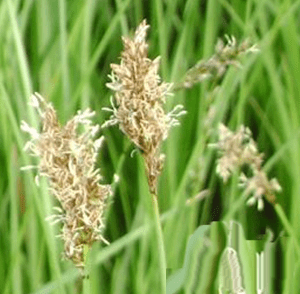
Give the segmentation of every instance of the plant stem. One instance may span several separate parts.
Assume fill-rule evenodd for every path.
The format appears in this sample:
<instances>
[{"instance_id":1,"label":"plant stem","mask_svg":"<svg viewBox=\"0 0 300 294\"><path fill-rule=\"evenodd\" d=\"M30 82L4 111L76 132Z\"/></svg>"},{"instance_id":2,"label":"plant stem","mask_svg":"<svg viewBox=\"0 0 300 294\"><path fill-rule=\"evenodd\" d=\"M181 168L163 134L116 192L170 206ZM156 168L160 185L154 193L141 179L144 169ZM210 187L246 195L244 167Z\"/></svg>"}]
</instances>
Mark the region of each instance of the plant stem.
<instances>
[{"instance_id":1,"label":"plant stem","mask_svg":"<svg viewBox=\"0 0 300 294\"><path fill-rule=\"evenodd\" d=\"M152 193L151 196L153 205L155 221L155 228L157 240L159 257L159 268L161 280L161 293L164 294L166 293L166 260L164 246L163 236L162 229L160 221L159 208L158 206L157 195L156 195Z\"/></svg>"},{"instance_id":2,"label":"plant stem","mask_svg":"<svg viewBox=\"0 0 300 294\"><path fill-rule=\"evenodd\" d=\"M85 263L83 280L82 281L83 285L83 289L82 293L85 294L89 294L91 293L90 284L90 276L89 278L90 272L90 265L91 267L90 258L90 249L88 245L84 245L84 259Z\"/></svg>"},{"instance_id":3,"label":"plant stem","mask_svg":"<svg viewBox=\"0 0 300 294\"><path fill-rule=\"evenodd\" d=\"M285 213L280 204L278 204L278 203L274 205L275 210L283 225L286 230L290 236L294 239L294 244L298 255L300 258L300 248L297 237L288 219L287 218Z\"/></svg>"}]
</instances>

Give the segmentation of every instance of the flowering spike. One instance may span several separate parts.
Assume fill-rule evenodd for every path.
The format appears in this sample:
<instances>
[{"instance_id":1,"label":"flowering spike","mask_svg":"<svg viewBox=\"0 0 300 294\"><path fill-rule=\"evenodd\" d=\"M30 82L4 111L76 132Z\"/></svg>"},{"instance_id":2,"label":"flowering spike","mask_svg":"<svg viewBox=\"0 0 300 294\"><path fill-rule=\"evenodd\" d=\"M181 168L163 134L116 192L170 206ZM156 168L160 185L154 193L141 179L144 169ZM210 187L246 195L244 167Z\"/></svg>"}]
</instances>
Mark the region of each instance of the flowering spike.
<instances>
[{"instance_id":1,"label":"flowering spike","mask_svg":"<svg viewBox=\"0 0 300 294\"><path fill-rule=\"evenodd\" d=\"M233 172L245 165L250 167L252 174L249 178L241 171L239 179L240 181L239 186L245 189L245 192L247 196L253 195L247 202L248 205L254 205L257 200L258 202L258 210L262 211L264 207L263 196L265 196L270 203L275 204L276 200L274 192L280 192L281 188L276 178L269 180L266 174L262 169L262 159L263 155L259 153L255 142L252 138L251 130L242 126L241 126L239 130L235 133L231 131L225 126L222 123L219 127L219 141L213 146L218 148L221 155L217 162L216 172L222 177L224 182L226 182Z\"/></svg>"},{"instance_id":2,"label":"flowering spike","mask_svg":"<svg viewBox=\"0 0 300 294\"><path fill-rule=\"evenodd\" d=\"M105 122L102 127L119 124L119 127L142 152L145 162L148 181L151 193L156 193L157 179L163 167L164 156L159 151L162 141L166 139L169 131L170 127L178 124L177 117L185 113L180 105L168 114L164 113L163 106L166 97L170 92L171 84L162 82L158 73L160 58L150 60L147 55L148 45L145 40L147 30L149 27L144 20L136 30L134 38L122 37L124 49L121 55L121 64L112 64L111 82L106 86L115 91L115 98L116 105L111 101L112 108L111 110L112 114L109 121Z\"/></svg>"},{"instance_id":3,"label":"flowering spike","mask_svg":"<svg viewBox=\"0 0 300 294\"><path fill-rule=\"evenodd\" d=\"M102 235L104 227L103 221L105 208L107 203L107 198L112 194L110 185L101 185L97 182L100 179L99 170L95 170L95 164L98 150L103 139L92 140L98 130L98 126L93 126L90 119L95 113L89 110L83 111L78 111L77 115L67 122L65 126L61 126L58 122L56 112L51 104L45 102L44 98L37 93L32 96L32 104L38 111L42 120L42 130L40 133L22 122L22 129L31 135L31 139L27 145L32 154L40 158L39 168L39 175L47 177L49 181L51 193L56 197L61 206L57 214L50 218L53 223L62 222L63 226L60 236L64 241L64 246L65 256L70 259L79 267L84 267L84 260L83 251L84 245L91 246L94 241L99 240L104 240ZM78 127L81 123L85 129L80 135L78 132Z\"/></svg>"}]
</instances>

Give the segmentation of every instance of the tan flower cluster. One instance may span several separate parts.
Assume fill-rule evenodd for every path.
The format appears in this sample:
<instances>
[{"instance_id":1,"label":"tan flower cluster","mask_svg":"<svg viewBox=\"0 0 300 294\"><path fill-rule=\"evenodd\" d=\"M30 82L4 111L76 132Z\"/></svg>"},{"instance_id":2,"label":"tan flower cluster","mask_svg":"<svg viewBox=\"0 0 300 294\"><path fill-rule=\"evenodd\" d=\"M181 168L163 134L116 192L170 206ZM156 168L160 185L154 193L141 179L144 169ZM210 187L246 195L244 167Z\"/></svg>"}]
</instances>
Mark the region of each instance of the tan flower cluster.
<instances>
[{"instance_id":1,"label":"tan flower cluster","mask_svg":"<svg viewBox=\"0 0 300 294\"><path fill-rule=\"evenodd\" d=\"M241 167L245 164L251 165L254 170L260 168L262 161L262 154L259 154L255 141L252 139L252 135L250 129L243 126L235 133L230 130L224 125L220 123L219 130L219 141L216 145L222 155L217 162L217 172L222 178L225 183L231 175L236 169Z\"/></svg>"},{"instance_id":2,"label":"tan flower cluster","mask_svg":"<svg viewBox=\"0 0 300 294\"><path fill-rule=\"evenodd\" d=\"M220 38L215 48L215 53L210 59L206 60L202 60L190 69L189 69L187 73L184 81L178 88L184 87L185 88L191 88L193 85L209 78L219 78L223 76L226 70L229 65L233 65L239 67L240 65L239 59L241 55L250 52L255 52L259 51L255 45L251 45L247 40L238 45L235 38L232 36L231 38L226 35L227 43L226 45Z\"/></svg>"},{"instance_id":3,"label":"tan flower cluster","mask_svg":"<svg viewBox=\"0 0 300 294\"><path fill-rule=\"evenodd\" d=\"M50 103L46 103L42 96L36 93L32 96L31 103L38 111L41 117L42 123L42 129L40 133L23 121L21 127L23 131L28 132L31 136L31 140L26 144L25 149L31 153L31 155L39 157L40 161L38 168L40 176L45 176L49 181L51 194L52 193L60 203L61 208L56 209L61 213L50 217L54 223L59 222L63 223L62 232L60 236L64 241L64 246L65 256L70 259L79 267L84 267L84 262L83 249L84 245L91 246L94 241L99 240L105 241L102 235L104 227L104 212L108 198L112 193L110 185L99 185L100 176L99 170L95 168L95 164L97 155L103 139L93 140L100 126L93 126L90 119L95 114L88 110L83 112L79 111L65 126L61 126L58 121L56 112ZM82 126L83 131L79 134L78 127Z\"/></svg>"},{"instance_id":4,"label":"tan flower cluster","mask_svg":"<svg viewBox=\"0 0 300 294\"><path fill-rule=\"evenodd\" d=\"M148 45L145 40L146 36L146 32L149 27L144 20L136 30L134 38L123 37L124 50L121 55L121 64L111 64L112 69L111 82L106 85L115 92L116 107L111 100L112 109L103 108L113 113L109 120L102 127L118 124L120 128L142 152L145 162L149 186L151 193L156 193L157 179L163 167L164 155L159 152L161 142L167 138L169 128L174 125L178 125L177 117L185 113L179 104L174 110L167 114L164 113L163 105L166 96L169 95L171 84L162 82L158 74L159 64L159 57L151 61L147 56Z\"/></svg>"},{"instance_id":5,"label":"tan flower cluster","mask_svg":"<svg viewBox=\"0 0 300 294\"><path fill-rule=\"evenodd\" d=\"M263 160L262 159L263 155L259 153L255 142L252 137L250 129L243 126L235 133L231 131L225 126L222 123L219 127L219 142L211 145L218 148L221 155L217 162L217 173L222 177L224 182L226 182L233 172L245 165L249 166L253 175L249 178L243 173L240 174L240 186L244 188L246 195L254 195L246 202L250 205L254 205L257 200L258 203L258 209L262 210L264 206L262 197L265 196L268 201L275 204L276 200L274 193L282 190L276 178L269 180L266 174L262 169Z\"/></svg>"}]
</instances>

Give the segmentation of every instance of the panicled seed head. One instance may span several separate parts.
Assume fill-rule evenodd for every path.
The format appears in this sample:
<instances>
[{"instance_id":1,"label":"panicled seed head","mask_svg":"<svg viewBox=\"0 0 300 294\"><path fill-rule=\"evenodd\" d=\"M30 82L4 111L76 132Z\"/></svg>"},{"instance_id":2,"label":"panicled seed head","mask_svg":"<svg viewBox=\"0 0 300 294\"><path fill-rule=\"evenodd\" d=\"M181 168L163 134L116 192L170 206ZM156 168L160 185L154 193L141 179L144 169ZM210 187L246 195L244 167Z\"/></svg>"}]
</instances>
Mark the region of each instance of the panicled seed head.
<instances>
[{"instance_id":1,"label":"panicled seed head","mask_svg":"<svg viewBox=\"0 0 300 294\"><path fill-rule=\"evenodd\" d=\"M104 240L102 235L104 227L104 211L107 203L107 199L112 193L109 185L99 185L100 177L99 170L95 169L95 162L102 139L94 140L98 127L92 125L91 118L95 113L88 110L83 112L79 111L72 119L67 122L65 126L61 126L58 121L56 112L50 103L46 103L44 99L36 93L32 96L31 105L38 109L42 122L42 129L40 133L22 122L21 129L31 134L31 140L26 144L25 148L34 156L39 157L40 161L38 167L39 175L44 176L49 180L50 190L59 202L61 206L60 214L50 217L55 222L59 221L63 223L63 228L60 236L64 240L65 248L65 256L70 259L79 267L84 267L83 247L86 245L91 246L94 241L99 240ZM84 130L79 134L78 128L81 124Z\"/></svg>"},{"instance_id":2,"label":"panicled seed head","mask_svg":"<svg viewBox=\"0 0 300 294\"><path fill-rule=\"evenodd\" d=\"M209 78L217 79L223 76L226 70L229 65L233 65L237 67L242 66L239 60L241 56L247 53L251 53L258 52L259 50L256 45L251 45L248 40L246 40L240 44L237 43L234 36L230 37L225 35L227 42L228 43L224 43L221 39L219 39L215 48L215 54L211 58L207 60L203 60L199 61L196 65L189 69L186 75L183 83L177 86L177 88L191 88L195 84L203 81Z\"/></svg>"},{"instance_id":3,"label":"panicled seed head","mask_svg":"<svg viewBox=\"0 0 300 294\"><path fill-rule=\"evenodd\" d=\"M231 175L234 170L246 164L257 167L260 167L262 160L262 154L259 154L256 144L252 137L251 131L243 126L235 133L231 131L225 126L222 124L220 124L219 129L219 140L216 146L218 149L221 156L218 160L217 165L217 172L222 178L225 183Z\"/></svg>"},{"instance_id":4,"label":"panicled seed head","mask_svg":"<svg viewBox=\"0 0 300 294\"><path fill-rule=\"evenodd\" d=\"M167 114L164 112L163 105L166 96L170 94L171 84L161 82L161 78L158 74L159 64L159 57L151 61L147 55L148 45L145 40L146 36L146 32L149 27L144 20L136 30L134 38L123 37L124 50L121 55L121 64L112 64L111 82L106 85L115 92L116 107L112 100L112 109L105 109L112 112L112 116L103 126L118 124L120 128L143 153L145 161L149 185L151 192L155 192L157 178L162 168L163 164L164 156L158 152L161 142L167 138L169 128L174 125L178 124L177 117L184 114L181 106L177 106L175 110Z\"/></svg>"},{"instance_id":5,"label":"panicled seed head","mask_svg":"<svg viewBox=\"0 0 300 294\"><path fill-rule=\"evenodd\" d=\"M230 131L227 127L222 124L219 127L219 140L216 144L212 144L213 146L218 148L220 155L221 155L217 162L216 172L222 177L224 182L226 182L233 172L245 165L249 166L253 176L248 177L243 173L240 174L240 186L244 188L247 196L253 195L247 202L249 205L253 205L257 201L259 210L263 210L263 196L265 196L268 201L274 204L276 200L274 192L281 192L281 187L276 179L269 180L266 174L262 169L262 159L263 155L259 153L255 142L252 137L251 131L243 126L241 126L239 130L235 132Z\"/></svg>"}]
</instances>

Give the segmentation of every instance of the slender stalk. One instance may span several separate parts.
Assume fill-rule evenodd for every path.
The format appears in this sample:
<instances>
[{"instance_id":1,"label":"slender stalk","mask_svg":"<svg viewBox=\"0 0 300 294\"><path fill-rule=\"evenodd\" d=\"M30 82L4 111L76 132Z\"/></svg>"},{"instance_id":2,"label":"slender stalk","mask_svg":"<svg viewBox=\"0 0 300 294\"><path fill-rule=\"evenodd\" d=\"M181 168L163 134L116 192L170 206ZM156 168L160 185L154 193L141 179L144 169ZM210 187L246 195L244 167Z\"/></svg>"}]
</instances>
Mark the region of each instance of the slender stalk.
<instances>
[{"instance_id":1,"label":"slender stalk","mask_svg":"<svg viewBox=\"0 0 300 294\"><path fill-rule=\"evenodd\" d=\"M84 258L85 262L84 275L82 279L83 287L83 294L89 294L91 293L90 284L90 276L89 278L91 268L90 251L90 249L88 245L84 245Z\"/></svg>"},{"instance_id":2,"label":"slender stalk","mask_svg":"<svg viewBox=\"0 0 300 294\"><path fill-rule=\"evenodd\" d=\"M158 196L153 193L151 195L154 212L155 222L155 228L157 240L159 257L159 267L161 282L161 293L164 294L166 293L166 258L165 254L163 236L161 224L160 219L157 197Z\"/></svg>"},{"instance_id":3,"label":"slender stalk","mask_svg":"<svg viewBox=\"0 0 300 294\"><path fill-rule=\"evenodd\" d=\"M300 258L300 248L298 240L292 227L288 219L287 218L285 213L281 205L277 203L277 204L274 205L275 210L283 225L286 230L290 236L294 239L294 244L298 255Z\"/></svg>"},{"instance_id":4,"label":"slender stalk","mask_svg":"<svg viewBox=\"0 0 300 294\"><path fill-rule=\"evenodd\" d=\"M67 36L67 21L66 17L67 5L65 0L60 0L59 2L58 0L59 10L59 17L60 39L61 64L62 78L62 88L63 92L62 109L64 113L68 113L68 105L70 102L70 92L69 69L68 63Z\"/></svg>"},{"instance_id":5,"label":"slender stalk","mask_svg":"<svg viewBox=\"0 0 300 294\"><path fill-rule=\"evenodd\" d=\"M223 221L228 221L234 218L235 213L242 207L245 205L245 201L247 198L247 194L245 193L243 193L241 197L240 197L235 201L232 204L227 212L223 218Z\"/></svg>"},{"instance_id":6,"label":"slender stalk","mask_svg":"<svg viewBox=\"0 0 300 294\"><path fill-rule=\"evenodd\" d=\"M276 203L274 206L274 208L285 229L287 232L294 240L295 247L298 255L300 258L300 246L296 235L285 213L280 204ZM235 202L233 206L223 219L225 221L227 221L231 219L236 211L242 206L245 198L244 194L240 199Z\"/></svg>"}]
</instances>

